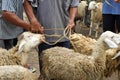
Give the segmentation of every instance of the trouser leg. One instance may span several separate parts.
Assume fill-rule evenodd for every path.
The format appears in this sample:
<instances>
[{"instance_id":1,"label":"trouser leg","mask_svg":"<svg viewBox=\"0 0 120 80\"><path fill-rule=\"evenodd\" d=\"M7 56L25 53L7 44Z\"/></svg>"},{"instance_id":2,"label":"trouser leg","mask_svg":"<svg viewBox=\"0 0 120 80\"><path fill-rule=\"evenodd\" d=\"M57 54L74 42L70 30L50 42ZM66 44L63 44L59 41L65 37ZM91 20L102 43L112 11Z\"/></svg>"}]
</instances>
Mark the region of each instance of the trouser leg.
<instances>
[{"instance_id":1,"label":"trouser leg","mask_svg":"<svg viewBox=\"0 0 120 80\"><path fill-rule=\"evenodd\" d=\"M120 31L120 15L116 15L116 26L119 33Z\"/></svg>"},{"instance_id":2,"label":"trouser leg","mask_svg":"<svg viewBox=\"0 0 120 80\"><path fill-rule=\"evenodd\" d=\"M4 41L2 40L0 40L0 46L1 48L5 48Z\"/></svg>"},{"instance_id":3,"label":"trouser leg","mask_svg":"<svg viewBox=\"0 0 120 80\"><path fill-rule=\"evenodd\" d=\"M9 49L13 47L13 39L6 39L8 40L4 40L5 49Z\"/></svg>"},{"instance_id":4,"label":"trouser leg","mask_svg":"<svg viewBox=\"0 0 120 80\"><path fill-rule=\"evenodd\" d=\"M103 31L106 32L104 31L109 31L116 32L115 27L115 16L110 14L103 14Z\"/></svg>"}]
</instances>

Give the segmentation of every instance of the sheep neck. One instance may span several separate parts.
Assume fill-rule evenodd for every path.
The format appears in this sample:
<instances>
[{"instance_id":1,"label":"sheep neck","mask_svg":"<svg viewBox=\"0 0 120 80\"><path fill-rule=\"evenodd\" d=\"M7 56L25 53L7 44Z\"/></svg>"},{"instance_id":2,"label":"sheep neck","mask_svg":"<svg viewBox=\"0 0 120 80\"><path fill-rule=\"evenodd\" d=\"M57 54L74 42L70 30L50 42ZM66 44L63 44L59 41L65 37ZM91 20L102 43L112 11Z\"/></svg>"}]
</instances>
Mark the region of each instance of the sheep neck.
<instances>
[{"instance_id":1,"label":"sheep neck","mask_svg":"<svg viewBox=\"0 0 120 80\"><path fill-rule=\"evenodd\" d=\"M98 41L94 48L92 55L93 56L96 63L102 63L100 64L104 65L106 60L106 55L105 51L107 50L107 47L103 41L99 40Z\"/></svg>"},{"instance_id":2,"label":"sheep neck","mask_svg":"<svg viewBox=\"0 0 120 80\"><path fill-rule=\"evenodd\" d=\"M8 53L16 54L17 50L18 52L18 47L16 47L18 46L14 47L8 50L10 52Z\"/></svg>"},{"instance_id":3,"label":"sheep neck","mask_svg":"<svg viewBox=\"0 0 120 80\"><path fill-rule=\"evenodd\" d=\"M21 64L24 66L27 62L28 56L28 52L23 51L20 53L19 54L21 55L18 55L17 51L18 53L18 46L15 47L13 47L13 48L9 50L9 53L17 55L21 58Z\"/></svg>"}]
</instances>

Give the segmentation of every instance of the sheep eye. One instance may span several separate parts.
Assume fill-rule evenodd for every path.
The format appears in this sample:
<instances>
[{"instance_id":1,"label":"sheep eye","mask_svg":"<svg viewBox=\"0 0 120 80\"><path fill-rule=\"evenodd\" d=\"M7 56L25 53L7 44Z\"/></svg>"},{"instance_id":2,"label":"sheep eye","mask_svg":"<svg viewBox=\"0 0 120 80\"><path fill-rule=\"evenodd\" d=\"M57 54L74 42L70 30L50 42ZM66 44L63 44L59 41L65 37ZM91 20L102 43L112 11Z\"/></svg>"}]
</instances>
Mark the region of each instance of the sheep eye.
<instances>
[{"instance_id":1,"label":"sheep eye","mask_svg":"<svg viewBox=\"0 0 120 80\"><path fill-rule=\"evenodd\" d=\"M32 36L27 36L30 38Z\"/></svg>"},{"instance_id":2,"label":"sheep eye","mask_svg":"<svg viewBox=\"0 0 120 80\"><path fill-rule=\"evenodd\" d=\"M115 36L110 37L113 39L114 37Z\"/></svg>"}]
</instances>

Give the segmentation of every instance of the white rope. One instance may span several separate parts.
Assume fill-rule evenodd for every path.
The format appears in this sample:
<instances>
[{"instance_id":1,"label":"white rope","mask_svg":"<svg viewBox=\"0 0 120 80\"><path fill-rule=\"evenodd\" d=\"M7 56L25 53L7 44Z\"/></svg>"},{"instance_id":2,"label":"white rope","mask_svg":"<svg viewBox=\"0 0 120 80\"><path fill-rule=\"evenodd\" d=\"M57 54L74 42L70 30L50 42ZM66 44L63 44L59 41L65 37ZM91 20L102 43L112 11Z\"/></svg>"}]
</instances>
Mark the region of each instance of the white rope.
<instances>
[{"instance_id":1,"label":"white rope","mask_svg":"<svg viewBox=\"0 0 120 80\"><path fill-rule=\"evenodd\" d=\"M70 37L72 33L70 32L72 32L71 27L70 29L68 25L64 30L63 32L63 36L58 39L58 40L53 43L50 43L44 40L42 40L43 42L49 45L54 45L58 43L58 42L64 38L70 39ZM76 47L72 41L71 42L70 40L71 44L75 50L77 53L78 51ZM53 34L54 35L50 35L44 34L47 36L51 37L56 36L54 37L59 37L59 35Z\"/></svg>"},{"instance_id":2,"label":"white rope","mask_svg":"<svg viewBox=\"0 0 120 80\"><path fill-rule=\"evenodd\" d=\"M46 42L48 41L43 40L43 42L49 45L54 45L61 41L64 37L65 38L69 39L69 37L71 34L71 30L68 25L63 32L63 36L61 36L61 38L60 36L55 34L51 35L45 34L44 35L51 37L55 36L56 37L60 37L59 39L52 43ZM67 37L67 35L68 35L68 36Z\"/></svg>"},{"instance_id":3,"label":"white rope","mask_svg":"<svg viewBox=\"0 0 120 80\"><path fill-rule=\"evenodd\" d=\"M70 32L72 32L71 28L67 27L66 27L64 31L64 36L68 39L70 39L70 37L72 33ZM78 51L76 47L72 41L71 42L70 40L71 44L75 50L75 52L79 52ZM68 36L67 37L67 35L68 35Z\"/></svg>"}]
</instances>

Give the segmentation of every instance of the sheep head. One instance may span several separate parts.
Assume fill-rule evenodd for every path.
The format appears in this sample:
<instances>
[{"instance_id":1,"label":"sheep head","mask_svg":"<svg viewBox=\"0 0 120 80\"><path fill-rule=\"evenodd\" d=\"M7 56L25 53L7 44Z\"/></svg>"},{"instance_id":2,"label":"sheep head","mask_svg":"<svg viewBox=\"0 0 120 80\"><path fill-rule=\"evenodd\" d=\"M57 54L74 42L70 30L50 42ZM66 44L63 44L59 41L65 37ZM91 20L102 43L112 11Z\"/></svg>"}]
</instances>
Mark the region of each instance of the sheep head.
<instances>
[{"instance_id":1,"label":"sheep head","mask_svg":"<svg viewBox=\"0 0 120 80\"><path fill-rule=\"evenodd\" d=\"M84 6L88 6L87 1L81 1L81 4L84 4Z\"/></svg>"},{"instance_id":2,"label":"sheep head","mask_svg":"<svg viewBox=\"0 0 120 80\"><path fill-rule=\"evenodd\" d=\"M33 49L34 49L43 41L44 41L45 38L44 35L40 34L37 34L29 32L25 32L19 36L18 39L18 44L17 45L19 46L18 50L18 54L19 53L23 52L21 51L25 52L29 52Z\"/></svg>"},{"instance_id":3,"label":"sheep head","mask_svg":"<svg viewBox=\"0 0 120 80\"><path fill-rule=\"evenodd\" d=\"M94 1L92 1L89 3L88 10L92 10L96 8L96 2Z\"/></svg>"},{"instance_id":4,"label":"sheep head","mask_svg":"<svg viewBox=\"0 0 120 80\"><path fill-rule=\"evenodd\" d=\"M109 46L107 47L114 48L118 48L120 44L120 35L112 32L111 31L108 31L104 32L101 36L99 40L104 40L104 42Z\"/></svg>"}]
</instances>

